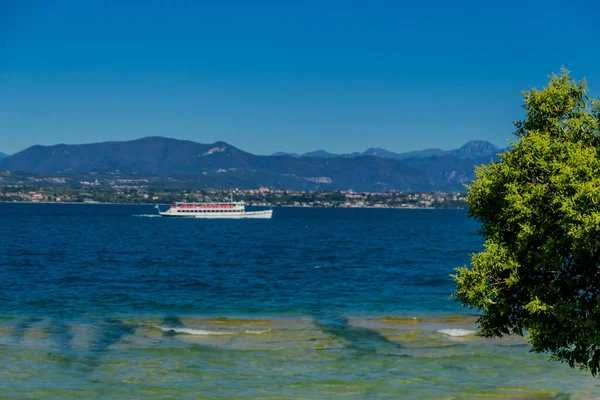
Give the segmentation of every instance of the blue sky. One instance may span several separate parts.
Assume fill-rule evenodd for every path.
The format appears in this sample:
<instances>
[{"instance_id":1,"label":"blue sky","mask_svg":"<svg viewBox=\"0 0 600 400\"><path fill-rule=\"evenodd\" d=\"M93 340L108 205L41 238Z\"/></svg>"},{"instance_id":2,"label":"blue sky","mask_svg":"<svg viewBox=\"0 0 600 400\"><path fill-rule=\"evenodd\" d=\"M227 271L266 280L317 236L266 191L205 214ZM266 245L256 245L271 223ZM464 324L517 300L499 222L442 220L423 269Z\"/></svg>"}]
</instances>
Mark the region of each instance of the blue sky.
<instances>
[{"instance_id":1,"label":"blue sky","mask_svg":"<svg viewBox=\"0 0 600 400\"><path fill-rule=\"evenodd\" d=\"M276 151L303 152L318 149L340 152L360 151L372 146L402 151L436 147L450 150L472 139L485 139L503 147L513 137L511 121L522 117L520 90L544 86L548 75L564 65L578 78L587 77L592 94L600 93L600 47L595 43L600 35L600 5L595 1L505 1L501 2L461 1L404 2L400 1L158 1L0 1L0 151L12 153L34 144L83 143L161 135L207 143L222 140L253 153L268 154Z\"/></svg>"}]
</instances>

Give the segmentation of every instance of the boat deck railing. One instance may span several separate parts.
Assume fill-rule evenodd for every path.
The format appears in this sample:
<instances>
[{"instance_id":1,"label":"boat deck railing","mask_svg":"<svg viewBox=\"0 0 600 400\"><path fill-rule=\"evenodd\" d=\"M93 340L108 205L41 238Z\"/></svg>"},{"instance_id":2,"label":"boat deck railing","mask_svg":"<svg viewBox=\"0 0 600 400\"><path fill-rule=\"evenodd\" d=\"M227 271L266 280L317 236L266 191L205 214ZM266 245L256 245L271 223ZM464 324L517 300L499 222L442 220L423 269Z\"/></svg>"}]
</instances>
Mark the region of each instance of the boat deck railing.
<instances>
[{"instance_id":1,"label":"boat deck railing","mask_svg":"<svg viewBox=\"0 0 600 400\"><path fill-rule=\"evenodd\" d=\"M220 205L243 205L246 203L242 201L237 201L239 202L175 202L175 206L183 205L186 206L201 206Z\"/></svg>"}]
</instances>

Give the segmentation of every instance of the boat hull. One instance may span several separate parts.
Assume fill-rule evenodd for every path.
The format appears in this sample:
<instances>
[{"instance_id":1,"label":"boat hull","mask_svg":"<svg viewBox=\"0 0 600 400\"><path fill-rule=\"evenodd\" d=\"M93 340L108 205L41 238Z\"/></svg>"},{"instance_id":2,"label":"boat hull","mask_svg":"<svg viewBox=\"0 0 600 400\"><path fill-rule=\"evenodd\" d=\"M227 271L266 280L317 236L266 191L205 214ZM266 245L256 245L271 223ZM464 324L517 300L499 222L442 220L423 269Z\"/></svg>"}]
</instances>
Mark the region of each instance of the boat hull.
<instances>
[{"instance_id":1,"label":"boat hull","mask_svg":"<svg viewBox=\"0 0 600 400\"><path fill-rule=\"evenodd\" d=\"M211 219L271 219L273 210L262 210L260 211L253 211L234 213L191 213L183 214L185 213L167 212L158 212L161 216L173 218L188 218Z\"/></svg>"}]
</instances>

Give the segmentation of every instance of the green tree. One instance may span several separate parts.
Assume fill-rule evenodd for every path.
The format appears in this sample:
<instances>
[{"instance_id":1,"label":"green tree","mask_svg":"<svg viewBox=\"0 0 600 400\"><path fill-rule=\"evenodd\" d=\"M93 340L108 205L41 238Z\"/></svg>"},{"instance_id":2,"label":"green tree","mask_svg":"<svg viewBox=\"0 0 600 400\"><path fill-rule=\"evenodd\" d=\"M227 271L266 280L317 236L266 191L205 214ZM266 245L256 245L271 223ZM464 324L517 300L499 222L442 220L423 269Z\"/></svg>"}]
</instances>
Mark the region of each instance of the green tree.
<instances>
[{"instance_id":1,"label":"green tree","mask_svg":"<svg viewBox=\"0 0 600 400\"><path fill-rule=\"evenodd\" d=\"M473 255L471 267L458 268L453 276L458 286L453 296L467 306L480 310L480 333L487 338L512 334L529 336L533 352L547 353L554 359L582 369L589 369L594 376L598 374L600 358L600 101L588 98L586 81L575 82L564 68L559 75L552 76L547 88L524 92L526 119L515 123L517 140L511 143L510 150L501 155L498 162L476 168L476 179L468 188L469 214L481 223L481 234L486 238L484 251Z\"/></svg>"}]
</instances>

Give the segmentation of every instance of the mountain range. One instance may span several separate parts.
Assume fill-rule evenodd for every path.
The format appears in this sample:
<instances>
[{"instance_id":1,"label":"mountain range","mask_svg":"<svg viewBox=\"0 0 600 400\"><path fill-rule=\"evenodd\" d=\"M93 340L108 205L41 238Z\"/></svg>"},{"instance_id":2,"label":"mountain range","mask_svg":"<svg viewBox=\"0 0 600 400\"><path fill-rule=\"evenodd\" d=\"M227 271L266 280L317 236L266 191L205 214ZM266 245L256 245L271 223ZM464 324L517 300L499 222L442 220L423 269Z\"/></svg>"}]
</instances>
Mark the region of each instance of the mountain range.
<instances>
[{"instance_id":1,"label":"mountain range","mask_svg":"<svg viewBox=\"0 0 600 400\"><path fill-rule=\"evenodd\" d=\"M450 155L462 159L474 159L484 157L491 157L502 151L496 146L486 141L475 140L469 142L458 149L445 151L437 148L401 153L397 153L381 148L370 148L362 152L357 152L341 154L331 153L324 150L318 150L301 154L280 152L274 153L273 156L280 156L287 155L298 158L306 157L313 158L333 158L337 157L352 158L368 155L369 156L375 156L389 159L402 160L414 158L428 158L434 156L441 156Z\"/></svg>"},{"instance_id":2,"label":"mountain range","mask_svg":"<svg viewBox=\"0 0 600 400\"><path fill-rule=\"evenodd\" d=\"M8 155L4 153L0 152L0 160L7 157Z\"/></svg>"},{"instance_id":3,"label":"mountain range","mask_svg":"<svg viewBox=\"0 0 600 400\"><path fill-rule=\"evenodd\" d=\"M415 191L463 191L464 185L474 177L474 166L491 162L501 150L489 142L473 141L456 150L446 151L435 149L406 153L396 153L381 149L369 149L362 153L336 154L319 151L298 155L278 154L269 156L251 154L224 142L205 144L161 137L148 137L138 140L75 145L34 146L0 160L0 170L62 175L94 173L113 173L138 176L186 176L205 183L207 187L238 188L255 188L264 186L282 189L380 191L394 190Z\"/></svg>"}]
</instances>

